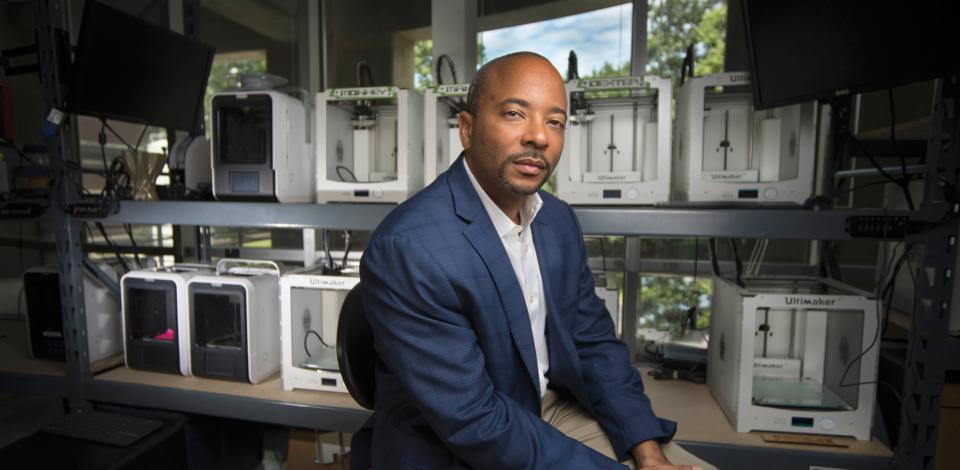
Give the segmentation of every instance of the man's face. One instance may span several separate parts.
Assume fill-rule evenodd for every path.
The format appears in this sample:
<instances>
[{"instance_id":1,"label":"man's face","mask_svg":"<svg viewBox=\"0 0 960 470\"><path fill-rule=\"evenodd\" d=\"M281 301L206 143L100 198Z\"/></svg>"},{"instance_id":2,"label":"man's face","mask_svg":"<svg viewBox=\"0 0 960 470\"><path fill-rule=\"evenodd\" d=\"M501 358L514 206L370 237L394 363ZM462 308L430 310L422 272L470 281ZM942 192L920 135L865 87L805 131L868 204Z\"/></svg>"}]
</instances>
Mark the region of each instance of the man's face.
<instances>
[{"instance_id":1,"label":"man's face","mask_svg":"<svg viewBox=\"0 0 960 470\"><path fill-rule=\"evenodd\" d=\"M535 193L544 183L556 167L563 148L567 101L563 82L558 72L548 61L535 57L520 56L501 62L488 72L487 80L474 115L464 112L459 115L461 141L468 154L471 169L478 181L495 201Z\"/></svg>"}]
</instances>

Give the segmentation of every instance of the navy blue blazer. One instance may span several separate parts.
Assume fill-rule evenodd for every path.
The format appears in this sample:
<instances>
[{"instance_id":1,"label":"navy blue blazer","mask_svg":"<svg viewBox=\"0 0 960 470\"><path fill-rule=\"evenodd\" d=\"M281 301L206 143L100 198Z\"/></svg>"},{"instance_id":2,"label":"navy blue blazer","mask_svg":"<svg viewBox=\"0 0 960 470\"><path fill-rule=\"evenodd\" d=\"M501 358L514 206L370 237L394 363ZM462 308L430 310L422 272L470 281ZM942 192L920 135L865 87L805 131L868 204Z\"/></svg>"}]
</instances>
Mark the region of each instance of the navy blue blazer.
<instances>
[{"instance_id":1,"label":"navy blue blazer","mask_svg":"<svg viewBox=\"0 0 960 470\"><path fill-rule=\"evenodd\" d=\"M619 464L561 433L542 420L534 342L522 290L497 232L468 177L462 157L427 188L393 210L375 231L363 255L360 268L362 291L378 357L371 457L374 469L445 468L505 469L624 468ZM615 337L613 322L602 301L596 295L579 224L569 205L540 190L543 205L532 226L547 303L547 338L550 362L548 377L550 386L567 392L595 417L609 437L617 456L626 459L632 446L649 439L670 440L676 424L656 417L644 392L640 374L631 365L627 347Z\"/></svg>"}]
</instances>

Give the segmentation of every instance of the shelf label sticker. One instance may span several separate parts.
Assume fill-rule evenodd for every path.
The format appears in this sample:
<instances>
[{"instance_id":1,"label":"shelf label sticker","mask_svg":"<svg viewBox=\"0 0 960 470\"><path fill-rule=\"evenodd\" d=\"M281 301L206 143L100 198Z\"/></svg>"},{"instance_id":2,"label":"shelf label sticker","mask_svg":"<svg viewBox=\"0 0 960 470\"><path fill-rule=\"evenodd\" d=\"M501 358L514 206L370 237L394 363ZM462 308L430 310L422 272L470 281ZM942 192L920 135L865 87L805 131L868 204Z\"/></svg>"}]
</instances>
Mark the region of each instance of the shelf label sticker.
<instances>
[{"instance_id":1,"label":"shelf label sticker","mask_svg":"<svg viewBox=\"0 0 960 470\"><path fill-rule=\"evenodd\" d=\"M611 77L609 78L602 78L580 79L578 83L579 87L585 90L608 90L631 89L647 89L648 85L645 77Z\"/></svg>"},{"instance_id":2,"label":"shelf label sticker","mask_svg":"<svg viewBox=\"0 0 960 470\"><path fill-rule=\"evenodd\" d=\"M344 100L377 99L392 99L397 97L397 89L393 87L356 87L354 88L347 88L331 89L330 96L335 99Z\"/></svg>"},{"instance_id":3,"label":"shelf label sticker","mask_svg":"<svg viewBox=\"0 0 960 470\"><path fill-rule=\"evenodd\" d=\"M323 289L331 289L348 290L350 289L359 282L357 277L350 277L324 276L320 277L314 276L308 276L308 282L310 286Z\"/></svg>"},{"instance_id":4,"label":"shelf label sticker","mask_svg":"<svg viewBox=\"0 0 960 470\"><path fill-rule=\"evenodd\" d=\"M449 96L464 96L468 94L470 84L453 84L451 85L441 85L436 88L436 92L438 95Z\"/></svg>"}]
</instances>

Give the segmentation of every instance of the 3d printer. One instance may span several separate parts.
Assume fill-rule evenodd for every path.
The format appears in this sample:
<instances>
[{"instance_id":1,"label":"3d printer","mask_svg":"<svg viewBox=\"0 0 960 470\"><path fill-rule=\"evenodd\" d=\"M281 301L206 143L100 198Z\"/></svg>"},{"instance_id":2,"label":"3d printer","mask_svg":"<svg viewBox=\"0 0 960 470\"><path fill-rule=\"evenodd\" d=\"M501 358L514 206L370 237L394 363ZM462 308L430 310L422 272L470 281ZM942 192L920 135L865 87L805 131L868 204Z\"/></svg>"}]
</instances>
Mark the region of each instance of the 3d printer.
<instances>
[{"instance_id":1,"label":"3d printer","mask_svg":"<svg viewBox=\"0 0 960 470\"><path fill-rule=\"evenodd\" d=\"M751 84L749 74L745 72L712 74L688 79L680 89L677 98L673 199L681 201L737 201L747 203L803 203L813 192L816 131L816 105L812 102L763 110L754 110L750 91L736 92L729 88Z\"/></svg>"},{"instance_id":2,"label":"3d printer","mask_svg":"<svg viewBox=\"0 0 960 470\"><path fill-rule=\"evenodd\" d=\"M285 202L314 202L314 160L306 132L307 110L301 100L269 87L284 82L280 78L278 83L267 80L246 80L244 88L217 93L212 100L212 130L211 153L214 197L223 200L259 200Z\"/></svg>"},{"instance_id":3,"label":"3d printer","mask_svg":"<svg viewBox=\"0 0 960 470\"><path fill-rule=\"evenodd\" d=\"M126 365L132 369L138 369L191 375L190 363L190 337L187 283L194 276L212 273L212 267L200 265L176 265L171 267L128 272L121 279L122 322L124 335L124 357Z\"/></svg>"},{"instance_id":4,"label":"3d printer","mask_svg":"<svg viewBox=\"0 0 960 470\"><path fill-rule=\"evenodd\" d=\"M668 199L670 188L670 160L672 85L669 79L650 76L570 80L565 87L570 97L566 139L562 157L557 169L556 189L559 197L572 204L593 204L632 205L653 204Z\"/></svg>"},{"instance_id":5,"label":"3d printer","mask_svg":"<svg viewBox=\"0 0 960 470\"><path fill-rule=\"evenodd\" d=\"M336 351L337 329L340 310L348 292L360 282L356 270L345 270L335 275L323 274L322 268L311 268L303 271L285 274L280 280L281 326L283 338L282 365L282 381L284 390L303 389L348 392L340 373Z\"/></svg>"},{"instance_id":6,"label":"3d printer","mask_svg":"<svg viewBox=\"0 0 960 470\"><path fill-rule=\"evenodd\" d=\"M349 202L401 202L423 187L423 97L418 92L392 87L359 87L328 90L317 95L316 104L317 167L316 202L344 201Z\"/></svg>"},{"instance_id":7,"label":"3d printer","mask_svg":"<svg viewBox=\"0 0 960 470\"><path fill-rule=\"evenodd\" d=\"M828 279L808 277L767 277L743 278L743 285L717 276L714 280L713 305L709 337L707 379L710 389L738 433L756 430L854 436L858 440L869 440L874 409L879 347L873 340L878 333L881 302L870 294Z\"/></svg>"},{"instance_id":8,"label":"3d printer","mask_svg":"<svg viewBox=\"0 0 960 470\"><path fill-rule=\"evenodd\" d=\"M35 358L48 360L65 361L64 328L61 307L60 275L56 266L44 266L27 270L23 274L23 285L26 302L29 351ZM116 293L112 291L92 273L89 269L101 269L84 267L83 284L88 353L91 363L122 353L122 344L118 302Z\"/></svg>"},{"instance_id":9,"label":"3d printer","mask_svg":"<svg viewBox=\"0 0 960 470\"><path fill-rule=\"evenodd\" d=\"M464 106L463 102L469 90L469 84L457 84L453 85L441 85L435 88L428 89L425 94L425 112L424 123L425 135L424 184L429 185L437 176L448 168L459 156L463 150L459 133L458 114Z\"/></svg>"},{"instance_id":10,"label":"3d printer","mask_svg":"<svg viewBox=\"0 0 960 470\"><path fill-rule=\"evenodd\" d=\"M221 259L217 264L215 274L194 276L187 281L189 305L191 348L191 372L196 376L249 382L256 384L279 370L280 365L279 284L280 267L272 261Z\"/></svg>"}]
</instances>

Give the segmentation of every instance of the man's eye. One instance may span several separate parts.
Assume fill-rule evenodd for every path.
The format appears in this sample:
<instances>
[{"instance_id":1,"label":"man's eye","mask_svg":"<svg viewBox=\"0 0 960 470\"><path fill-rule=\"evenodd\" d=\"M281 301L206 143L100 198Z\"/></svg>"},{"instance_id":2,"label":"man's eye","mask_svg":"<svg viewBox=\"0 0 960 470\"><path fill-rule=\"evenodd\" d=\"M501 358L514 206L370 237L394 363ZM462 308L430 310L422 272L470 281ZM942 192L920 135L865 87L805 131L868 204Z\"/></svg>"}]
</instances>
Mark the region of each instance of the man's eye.
<instances>
[{"instance_id":1,"label":"man's eye","mask_svg":"<svg viewBox=\"0 0 960 470\"><path fill-rule=\"evenodd\" d=\"M517 111L511 110L509 110L504 112L504 116L513 118L514 117L519 117L520 115Z\"/></svg>"},{"instance_id":2,"label":"man's eye","mask_svg":"<svg viewBox=\"0 0 960 470\"><path fill-rule=\"evenodd\" d=\"M553 120L548 123L551 125L562 129L565 128L565 123L561 121L557 120Z\"/></svg>"}]
</instances>

